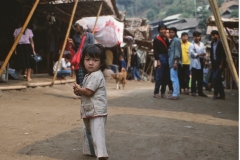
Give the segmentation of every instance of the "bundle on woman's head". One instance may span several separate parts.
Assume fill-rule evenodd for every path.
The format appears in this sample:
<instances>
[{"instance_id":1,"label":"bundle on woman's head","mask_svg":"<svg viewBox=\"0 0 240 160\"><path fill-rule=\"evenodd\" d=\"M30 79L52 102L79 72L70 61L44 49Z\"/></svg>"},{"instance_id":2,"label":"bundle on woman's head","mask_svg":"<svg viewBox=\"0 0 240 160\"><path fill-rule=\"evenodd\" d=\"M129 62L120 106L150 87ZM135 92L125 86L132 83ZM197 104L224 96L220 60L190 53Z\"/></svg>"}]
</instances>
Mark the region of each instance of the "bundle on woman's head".
<instances>
[{"instance_id":1,"label":"bundle on woman's head","mask_svg":"<svg viewBox=\"0 0 240 160\"><path fill-rule=\"evenodd\" d=\"M81 62L80 62L83 67L84 67L84 60L86 56L88 56L92 58L99 58L101 63L101 68L100 68L102 71L106 69L107 67L106 62L105 47L100 44L87 44L89 45L85 46L82 52Z\"/></svg>"},{"instance_id":2,"label":"bundle on woman's head","mask_svg":"<svg viewBox=\"0 0 240 160\"><path fill-rule=\"evenodd\" d=\"M88 28L86 20L83 19L79 19L81 20L76 21L75 25L78 25L82 27L84 29L82 30L87 30Z\"/></svg>"}]
</instances>

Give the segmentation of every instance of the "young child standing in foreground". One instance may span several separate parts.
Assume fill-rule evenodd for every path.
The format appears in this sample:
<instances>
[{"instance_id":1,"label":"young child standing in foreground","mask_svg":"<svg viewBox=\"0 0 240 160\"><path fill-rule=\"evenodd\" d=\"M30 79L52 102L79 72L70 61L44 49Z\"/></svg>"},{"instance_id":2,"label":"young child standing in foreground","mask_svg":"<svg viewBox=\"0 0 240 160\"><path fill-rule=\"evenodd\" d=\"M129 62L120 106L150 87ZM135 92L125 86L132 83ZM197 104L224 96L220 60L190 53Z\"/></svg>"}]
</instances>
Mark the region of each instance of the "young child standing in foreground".
<instances>
[{"instance_id":1,"label":"young child standing in foreground","mask_svg":"<svg viewBox=\"0 0 240 160\"><path fill-rule=\"evenodd\" d=\"M86 70L88 72L84 79L82 88L76 84L73 88L76 95L81 96L81 108L80 113L84 123L83 130L84 128L84 135L83 154L90 156L96 156L98 160L103 160L108 159L108 155L106 147L105 138L105 125L107 118L107 113L108 115L107 109L106 88L104 76L102 72L106 67L105 58L106 60L105 52L103 46L98 44L90 44L85 47L82 53L82 56L80 62L81 64Z\"/></svg>"}]
</instances>

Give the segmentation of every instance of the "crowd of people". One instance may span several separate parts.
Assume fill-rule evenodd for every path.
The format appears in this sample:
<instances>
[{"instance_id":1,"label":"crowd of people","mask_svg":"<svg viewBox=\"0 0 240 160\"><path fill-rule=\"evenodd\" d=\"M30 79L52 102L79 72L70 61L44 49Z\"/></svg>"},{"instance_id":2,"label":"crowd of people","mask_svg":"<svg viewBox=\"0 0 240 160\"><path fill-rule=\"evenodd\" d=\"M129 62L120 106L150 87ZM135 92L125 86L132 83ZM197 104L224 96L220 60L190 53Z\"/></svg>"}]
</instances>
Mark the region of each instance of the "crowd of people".
<instances>
[{"instance_id":1,"label":"crowd of people","mask_svg":"<svg viewBox=\"0 0 240 160\"><path fill-rule=\"evenodd\" d=\"M173 27L168 29L164 24L158 26L159 35L153 41L154 56L156 61L156 66L154 96L156 98L167 98L171 100L177 100L179 97L179 93L190 94L195 97L198 92L198 96L207 97L203 92L203 85L210 91L213 86L214 92L213 99L225 99L225 95L221 77L223 71L226 66L226 56L222 44L220 40L218 31L212 31L211 34L212 39L210 57L211 63L205 63L206 52L204 44L201 41L201 33L196 30L193 34L193 42L188 42L188 33L184 32L181 34L181 38L177 38L177 29ZM79 19L74 26L76 31L73 38L69 38L64 52L64 56L60 62L59 68L57 71L57 61L53 67L53 73L57 73L58 78L63 79L67 76L71 76L75 71L76 79L76 83L73 88L76 95L81 97L81 114L84 124L84 147L83 151L84 155L96 156L99 159L107 159L108 157L105 140L105 133L104 129L108 114L107 110L106 87L103 72L108 66L106 62L106 55L105 48L99 44L95 44L93 35L87 31L87 23ZM36 54L32 38L33 34L30 29L26 29L17 46L15 54L19 55L18 63L20 69L26 70L26 80L31 81L30 77L32 65L30 54ZM119 55L119 70L128 70L127 65L130 60L130 69L132 73L132 80L143 81L139 73L140 59L135 48L132 48L131 59L126 58L123 53ZM79 64L75 64L71 63L74 56L82 50L82 53ZM20 32L21 27L15 30L14 35L15 39ZM166 97L166 87L168 86L170 95Z\"/></svg>"},{"instance_id":2,"label":"crowd of people","mask_svg":"<svg viewBox=\"0 0 240 160\"><path fill-rule=\"evenodd\" d=\"M163 23L158 26L159 35L155 38L153 42L154 54L155 60L157 61L154 93L154 98L167 98L171 100L177 100L179 97L179 93L182 93L182 89L185 94L191 93L194 98L198 92L198 96L207 97L207 96L203 91L203 86L205 86L207 90L211 91L212 87L214 88L214 92L213 99L225 99L225 95L222 80L222 75L223 71L226 66L226 56L224 51L223 46L220 40L218 31L214 30L211 32L212 44L211 42L210 61L212 63L206 64L206 52L204 44L201 41L201 33L197 31L193 31L193 41L191 42L188 41L188 33L184 32L181 34L181 38L178 38L177 33L177 28L173 27L168 29ZM166 96L166 87L168 85L171 96Z\"/></svg>"},{"instance_id":3,"label":"crowd of people","mask_svg":"<svg viewBox=\"0 0 240 160\"><path fill-rule=\"evenodd\" d=\"M193 42L188 42L188 33L182 33L180 40L177 36L177 28L169 28L169 38L166 33L167 27L163 25L158 25L159 35L154 40L154 55L157 62L154 95L155 98L167 98L173 100L177 100L182 89L185 94L190 94L195 97L198 92L198 96L207 97L203 92L203 84L210 88L213 81L214 94L213 99L225 99L224 89L221 79L222 72L226 64L226 57L217 31L212 31L212 47L210 55L211 63L212 68L208 68L209 64L205 64L205 59L206 53L204 45L201 41L201 33L196 30L193 34ZM93 35L84 31L84 22L78 22L75 24L76 32L73 39L69 39L68 41L76 52L84 46L83 49L81 59L77 69L75 67L76 81L78 83L73 86L74 92L76 95L81 96L81 106L80 113L83 120L84 136L83 153L84 155L95 156L99 159L108 159L108 156L105 139L105 126L108 114L107 109L106 86L103 72L111 63L107 64L105 48L99 44L95 44L92 40ZM141 77L138 72L140 63L135 48L132 48L132 52L130 60L130 68L132 71L132 79L141 81ZM127 69L127 64L124 55L119 54L120 68ZM71 55L66 54L65 59L62 59L64 68L68 68L66 63ZM170 97L165 95L167 84L171 90L172 89ZM161 94L159 94L160 87L161 85ZM188 84L191 79L191 84ZM189 88L191 86L191 92Z\"/></svg>"}]
</instances>

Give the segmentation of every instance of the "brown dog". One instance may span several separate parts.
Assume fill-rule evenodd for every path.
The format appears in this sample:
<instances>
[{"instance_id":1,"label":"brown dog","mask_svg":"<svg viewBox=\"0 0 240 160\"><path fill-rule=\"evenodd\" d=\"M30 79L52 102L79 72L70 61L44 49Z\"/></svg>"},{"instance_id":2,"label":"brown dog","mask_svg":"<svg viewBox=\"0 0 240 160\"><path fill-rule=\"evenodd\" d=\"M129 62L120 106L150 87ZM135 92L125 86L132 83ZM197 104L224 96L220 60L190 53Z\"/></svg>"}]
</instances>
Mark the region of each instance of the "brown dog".
<instances>
[{"instance_id":1,"label":"brown dog","mask_svg":"<svg viewBox=\"0 0 240 160\"><path fill-rule=\"evenodd\" d=\"M122 67L121 72L117 73L111 75L114 80L115 78L116 82L116 86L117 84L116 89L120 89L120 85L118 84L122 84L123 88L124 89L126 82L127 73L125 69L123 68Z\"/></svg>"}]
</instances>

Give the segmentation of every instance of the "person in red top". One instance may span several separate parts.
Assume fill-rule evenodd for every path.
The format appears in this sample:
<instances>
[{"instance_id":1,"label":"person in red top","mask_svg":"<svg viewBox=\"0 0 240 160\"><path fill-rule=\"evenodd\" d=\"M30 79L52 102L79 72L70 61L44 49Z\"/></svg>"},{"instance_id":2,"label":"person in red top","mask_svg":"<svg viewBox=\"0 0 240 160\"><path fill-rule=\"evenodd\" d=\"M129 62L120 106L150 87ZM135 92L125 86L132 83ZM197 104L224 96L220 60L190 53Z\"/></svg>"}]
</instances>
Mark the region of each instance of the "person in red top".
<instances>
[{"instance_id":1,"label":"person in red top","mask_svg":"<svg viewBox=\"0 0 240 160\"><path fill-rule=\"evenodd\" d=\"M68 37L68 42L72 44L72 49L74 49L75 53L77 53L80 47L82 50L83 50L85 46L87 46L89 44L93 44L95 43L94 36L90 33L86 32L88 28L87 26L87 22L83 19L76 21L75 25L75 30L76 34L73 37L73 39L69 38ZM86 71L80 65L76 65L74 69L75 71L77 85L78 83L81 87L85 74L86 76ZM80 46L81 46L82 41L83 43L82 49Z\"/></svg>"},{"instance_id":2,"label":"person in red top","mask_svg":"<svg viewBox=\"0 0 240 160\"><path fill-rule=\"evenodd\" d=\"M169 41L168 40L166 37L166 32L167 28L165 25L161 24L158 27L159 35L154 39L153 43L154 55L155 59L157 62L156 73L155 80L154 97L157 98L165 98L166 96L165 97L166 86L168 82L170 77L169 74L168 54ZM161 87L161 96L159 93L160 85Z\"/></svg>"}]
</instances>

